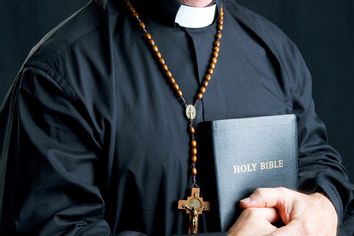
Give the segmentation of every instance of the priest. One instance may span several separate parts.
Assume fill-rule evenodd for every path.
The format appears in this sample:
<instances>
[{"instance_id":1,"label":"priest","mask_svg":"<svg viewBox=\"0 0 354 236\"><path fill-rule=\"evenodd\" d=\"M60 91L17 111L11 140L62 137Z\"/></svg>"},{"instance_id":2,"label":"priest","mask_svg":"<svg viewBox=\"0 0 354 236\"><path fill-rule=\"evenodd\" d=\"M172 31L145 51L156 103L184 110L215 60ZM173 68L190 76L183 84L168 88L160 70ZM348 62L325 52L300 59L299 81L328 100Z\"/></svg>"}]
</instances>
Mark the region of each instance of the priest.
<instances>
[{"instance_id":1,"label":"priest","mask_svg":"<svg viewBox=\"0 0 354 236\"><path fill-rule=\"evenodd\" d=\"M349 181L339 155L327 142L325 127L316 114L311 94L311 77L297 48L277 27L261 17L239 5L233 0L137 0L133 1L113 0L94 0L46 35L33 49L21 69L0 110L0 201L0 234L5 235L165 235L191 233L208 233L236 235L335 235L353 194L353 186ZM297 118L299 139L299 192L283 188L259 189L240 203L244 211L228 232L221 232L206 211L213 208L202 190L210 188L199 178L212 178L207 176L198 176L200 169L197 125L203 121L272 115L295 114ZM184 204L187 197L192 197L196 204ZM282 221L282 227L274 222Z\"/></svg>"}]
</instances>

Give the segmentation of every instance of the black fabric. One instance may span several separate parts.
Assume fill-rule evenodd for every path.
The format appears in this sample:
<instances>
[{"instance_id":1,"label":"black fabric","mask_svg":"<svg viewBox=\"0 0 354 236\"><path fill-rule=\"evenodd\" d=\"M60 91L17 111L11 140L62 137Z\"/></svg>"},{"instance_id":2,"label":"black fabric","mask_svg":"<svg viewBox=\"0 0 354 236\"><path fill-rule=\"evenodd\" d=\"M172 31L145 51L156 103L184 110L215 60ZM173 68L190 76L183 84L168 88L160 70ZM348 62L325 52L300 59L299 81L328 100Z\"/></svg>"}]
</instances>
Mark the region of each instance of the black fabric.
<instances>
[{"instance_id":1,"label":"black fabric","mask_svg":"<svg viewBox=\"0 0 354 236\"><path fill-rule=\"evenodd\" d=\"M352 183L354 180L354 149L352 143L354 139L354 108L354 96L353 92L354 84L354 43L354 33L353 29L354 21L354 5L352 0L344 0L338 1L334 0L320 1L322 0L303 1L281 0L238 0L239 3L255 11L273 22L283 30L295 43L299 48L311 72L313 80L313 95L316 105L316 109L319 115L326 125L330 144L334 146L340 152L343 157L343 161L348 170Z\"/></svg>"},{"instance_id":2,"label":"black fabric","mask_svg":"<svg viewBox=\"0 0 354 236\"><path fill-rule=\"evenodd\" d=\"M337 148L343 157L343 161L348 171L349 176L354 182L354 150L351 145L354 139L354 122L354 109L350 109L354 104L354 97L352 91L354 87L354 66L354 43L354 33L352 29L354 22L354 6L351 0L344 0L340 1L330 0L324 2L320 0L306 1L278 0L237 0L240 4L244 5L269 19L285 31L300 49L313 77L313 94L316 105L316 110L326 125L329 137L330 144ZM2 0L0 10L0 95L0 101L4 98L20 67L30 50L50 29L78 9L86 4L89 0L52 0L48 1L38 0L25 1L19 0Z\"/></svg>"},{"instance_id":3,"label":"black fabric","mask_svg":"<svg viewBox=\"0 0 354 236\"><path fill-rule=\"evenodd\" d=\"M21 70L0 112L0 130L1 162L7 164L4 201L1 213L1 233L5 235L23 234L28 235L119 235L122 231L134 235L168 235L185 233L186 219L176 209L177 200L185 198L190 181L189 172L188 139L183 108L171 91L145 43L142 34L121 5L96 1L90 4L48 35L33 51ZM341 220L346 205L351 198L353 187L348 181L338 153L328 145L324 126L315 113L311 92L311 78L296 47L280 30L267 21L241 7L232 1L225 1L225 26L219 61L213 78L202 103L198 107L197 123L207 120L294 113L298 119L300 139L300 155L299 160L301 189L308 192L320 191L326 193L334 204ZM185 94L186 100L190 102L206 69L215 31L215 24L198 30L186 30L176 26L172 27L154 19L147 19L147 25L172 71ZM211 232L219 230L213 225L202 223L208 220L207 214L201 222L201 232Z\"/></svg>"}]
</instances>

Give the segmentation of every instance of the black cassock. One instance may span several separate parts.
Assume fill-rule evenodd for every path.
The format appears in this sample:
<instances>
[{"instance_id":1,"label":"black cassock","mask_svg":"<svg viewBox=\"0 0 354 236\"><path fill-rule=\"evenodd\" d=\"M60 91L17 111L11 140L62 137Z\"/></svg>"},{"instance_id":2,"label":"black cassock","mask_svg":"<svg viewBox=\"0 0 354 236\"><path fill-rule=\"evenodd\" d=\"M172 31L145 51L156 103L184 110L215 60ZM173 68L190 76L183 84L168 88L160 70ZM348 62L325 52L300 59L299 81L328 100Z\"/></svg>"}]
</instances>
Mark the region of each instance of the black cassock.
<instances>
[{"instance_id":1,"label":"black cassock","mask_svg":"<svg viewBox=\"0 0 354 236\"><path fill-rule=\"evenodd\" d=\"M184 109L171 90L136 24L119 0L103 2L98 0L92 2L47 35L33 50L21 70L1 110L0 121L1 185L4 191L1 213L2 235L16 235L15 231L27 235L140 235L168 235L186 232L186 218L177 208L177 199L185 199L190 183L189 139L186 129L187 120L184 115ZM225 22L218 63L213 77L197 113L196 123L209 120L295 113L298 119L299 147L299 178L300 190L310 193L316 191L324 192L332 201L341 219L352 196L352 186L349 182L337 152L328 145L324 126L315 113L314 105L311 95L311 80L310 75L296 47L279 29L261 17L228 0L223 2L225 9ZM216 23L200 29L186 29L174 24L174 16L179 5L176 1L144 1L140 0L137 8L145 13L142 17L185 95L187 102L191 102L207 68L216 31ZM200 223L202 232L218 231L212 224L206 224L207 213Z\"/></svg>"}]
</instances>

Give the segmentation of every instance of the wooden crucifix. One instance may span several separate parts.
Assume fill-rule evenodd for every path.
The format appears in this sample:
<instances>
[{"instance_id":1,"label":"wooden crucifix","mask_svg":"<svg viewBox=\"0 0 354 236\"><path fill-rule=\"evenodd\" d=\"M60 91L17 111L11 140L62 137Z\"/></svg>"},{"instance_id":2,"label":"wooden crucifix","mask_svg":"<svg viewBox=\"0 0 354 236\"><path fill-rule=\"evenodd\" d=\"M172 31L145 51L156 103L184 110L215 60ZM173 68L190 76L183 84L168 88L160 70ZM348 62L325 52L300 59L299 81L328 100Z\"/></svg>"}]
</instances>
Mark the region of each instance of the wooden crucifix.
<instances>
[{"instance_id":1,"label":"wooden crucifix","mask_svg":"<svg viewBox=\"0 0 354 236\"><path fill-rule=\"evenodd\" d=\"M178 209L183 210L189 215L189 221L188 234L198 234L198 219L199 215L203 214L203 211L209 211L210 209L210 203L208 202L204 202L202 197L201 199L200 194L200 188L192 188L191 195L185 200L179 200L178 203Z\"/></svg>"}]
</instances>

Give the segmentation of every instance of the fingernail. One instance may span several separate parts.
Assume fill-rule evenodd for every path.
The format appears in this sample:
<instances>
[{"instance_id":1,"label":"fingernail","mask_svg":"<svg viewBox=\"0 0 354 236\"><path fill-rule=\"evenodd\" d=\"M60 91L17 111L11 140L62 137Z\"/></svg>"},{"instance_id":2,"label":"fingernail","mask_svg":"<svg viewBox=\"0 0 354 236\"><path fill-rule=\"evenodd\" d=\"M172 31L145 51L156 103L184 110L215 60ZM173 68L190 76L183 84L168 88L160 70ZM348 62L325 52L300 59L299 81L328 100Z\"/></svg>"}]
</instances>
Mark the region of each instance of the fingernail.
<instances>
[{"instance_id":1,"label":"fingernail","mask_svg":"<svg viewBox=\"0 0 354 236\"><path fill-rule=\"evenodd\" d=\"M251 198L247 198L240 200L240 203L242 203L246 204L251 202L252 201Z\"/></svg>"}]
</instances>

